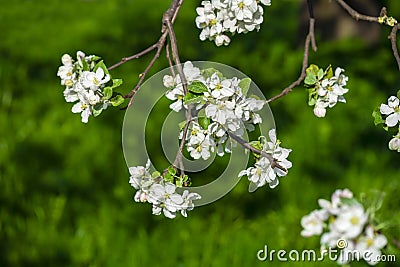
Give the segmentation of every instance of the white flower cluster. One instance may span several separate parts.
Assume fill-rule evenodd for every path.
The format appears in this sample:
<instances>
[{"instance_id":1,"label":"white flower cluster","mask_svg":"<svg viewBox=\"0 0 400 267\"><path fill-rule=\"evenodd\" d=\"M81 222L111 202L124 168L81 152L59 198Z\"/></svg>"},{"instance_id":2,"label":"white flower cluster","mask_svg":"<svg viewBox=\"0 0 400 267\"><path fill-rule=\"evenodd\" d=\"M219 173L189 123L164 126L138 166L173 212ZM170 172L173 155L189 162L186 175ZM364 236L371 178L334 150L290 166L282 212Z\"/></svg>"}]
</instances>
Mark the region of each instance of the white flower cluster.
<instances>
[{"instance_id":1,"label":"white flower cluster","mask_svg":"<svg viewBox=\"0 0 400 267\"><path fill-rule=\"evenodd\" d=\"M113 88L118 87L123 81L119 79L112 79L108 71L100 57L92 55L87 57L83 52L79 51L77 53L77 59L75 62L70 55L64 54L61 59L63 65L59 67L57 74L61 80L61 85L65 86L64 95L66 102L76 102L72 108L72 113L81 113L82 122L87 123L90 115L97 116L111 104L114 106L120 105L123 101L122 96L118 95L112 98L113 94Z\"/></svg>"},{"instance_id":2,"label":"white flower cluster","mask_svg":"<svg viewBox=\"0 0 400 267\"><path fill-rule=\"evenodd\" d=\"M271 6L271 0L212 0L210 1L202 1L201 3L202 7L197 7L196 11L198 15L196 18L196 26L201 29L200 38L203 41L207 39L214 41L217 46L226 45L230 44L230 39L225 33L246 33L250 31L256 30L258 31L263 20L263 9L262 5Z\"/></svg>"},{"instance_id":3,"label":"white flower cluster","mask_svg":"<svg viewBox=\"0 0 400 267\"><path fill-rule=\"evenodd\" d=\"M271 155L275 163L279 165L274 167L271 162L268 158L262 155L256 159L256 163L251 167L247 169L240 172L238 176L247 176L250 182L249 189L250 193L258 188L263 186L268 183L269 187L272 188L276 187L279 183L279 177L287 176L287 169L291 168L292 164L287 158L291 151L292 150L280 147L280 141L276 137L276 130L272 128L269 132L270 141L267 141L265 137L261 136L258 142L252 142L253 146L261 149L264 153Z\"/></svg>"},{"instance_id":4,"label":"white flower cluster","mask_svg":"<svg viewBox=\"0 0 400 267\"><path fill-rule=\"evenodd\" d=\"M218 156L223 156L225 152L230 153L232 144L228 135L228 131L240 137L244 134L246 128L250 130L254 129L256 124L263 122L260 115L255 113L263 108L265 101L250 97L246 97L251 81L247 78L240 80L234 76L232 79L224 78L219 71L212 69L208 69L201 71L190 62L185 62L183 69L188 85L188 92L185 96L183 92L183 87L179 76L173 77L168 75L164 76L163 83L169 89L166 93L166 98L176 101L170 105L171 109L177 112L191 104L195 105L197 116L192 119L189 126L189 130L186 136L186 144L187 150L194 159L202 158L206 161L216 149ZM180 138L183 136L183 131L181 131Z\"/></svg>"},{"instance_id":5,"label":"white flower cluster","mask_svg":"<svg viewBox=\"0 0 400 267\"><path fill-rule=\"evenodd\" d=\"M330 67L325 71L312 64L307 70L307 75L305 80L305 84L312 87L309 92L309 105L314 106L314 114L318 117L325 117L327 107L331 108L335 106L338 102L347 103L343 95L348 92L348 89L344 88L347 84L349 78L343 74L344 69L337 67L334 74L332 68Z\"/></svg>"},{"instance_id":6,"label":"white flower cluster","mask_svg":"<svg viewBox=\"0 0 400 267\"><path fill-rule=\"evenodd\" d=\"M384 121L384 122L387 126L388 127L399 127L397 134L390 140L389 145L389 149L395 151L400 152L400 128L399 124L400 120L400 102L399 98L395 96L391 96L388 100L388 104L381 104L380 109L380 113L384 116L386 117Z\"/></svg>"},{"instance_id":7,"label":"white flower cluster","mask_svg":"<svg viewBox=\"0 0 400 267\"><path fill-rule=\"evenodd\" d=\"M381 254L381 249L386 246L387 240L385 236L376 231L373 224L369 219L369 214L365 211L363 206L353 197L353 193L349 189L339 190L334 191L330 201L323 199L319 199L318 202L321 209L313 211L301 219L301 224L303 228L301 235L305 237L309 237L315 235L321 235L321 245L333 248L337 247L341 249L341 253L338 259L338 264L346 264L351 260L349 251L357 250L364 259L370 265L374 265L378 262L376 260Z\"/></svg>"},{"instance_id":8,"label":"white flower cluster","mask_svg":"<svg viewBox=\"0 0 400 267\"><path fill-rule=\"evenodd\" d=\"M175 184L167 181L157 172L150 173L150 159L145 166L130 167L129 170L131 176L129 182L137 191L134 197L135 202L148 202L153 205L152 212L156 215L160 215L162 211L165 216L172 219L176 217L176 213L179 212L185 217L187 217L187 211L193 210L194 206L193 201L202 198L199 194L184 190L182 194L181 194L176 191L177 187Z\"/></svg>"}]
</instances>

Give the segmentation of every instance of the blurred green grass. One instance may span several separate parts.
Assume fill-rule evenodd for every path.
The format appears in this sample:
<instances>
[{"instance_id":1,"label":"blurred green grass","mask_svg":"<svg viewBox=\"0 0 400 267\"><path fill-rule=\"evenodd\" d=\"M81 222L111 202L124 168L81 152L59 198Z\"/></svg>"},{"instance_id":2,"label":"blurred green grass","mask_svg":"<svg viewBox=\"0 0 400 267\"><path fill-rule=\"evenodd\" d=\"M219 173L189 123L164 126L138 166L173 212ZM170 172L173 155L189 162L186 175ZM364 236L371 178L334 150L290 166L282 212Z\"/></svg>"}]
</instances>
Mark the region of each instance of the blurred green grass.
<instances>
[{"instance_id":1,"label":"blurred green grass","mask_svg":"<svg viewBox=\"0 0 400 267\"><path fill-rule=\"evenodd\" d=\"M102 1L16 0L3 2L0 12L0 166L0 266L159 266L280 266L285 264L299 266L320 266L321 263L303 263L258 262L256 253L266 245L272 249L319 249L318 237L306 239L300 236L300 218L317 207L317 198L328 198L335 189L348 187L357 195L377 190L387 192L381 216L394 222L394 226L384 232L391 241L400 239L399 155L386 149L390 137L382 130L374 127L371 115L372 110L400 88L399 75L386 37L390 29L382 27L380 40L371 46L358 39L318 40L318 54L311 53L310 61L325 67L329 64L344 67L349 78L347 104L340 104L328 112L326 119L317 119L306 104L307 94L300 86L287 96L271 104L282 145L294 149L289 158L295 165L276 189L261 188L252 194L247 193L247 181L241 181L235 189L218 202L194 209L188 219L178 218L173 221L151 215L151 206L133 203L134 190L128 184L129 174L123 157L121 145L121 130L124 112L110 109L99 118L91 119L87 125L81 124L79 116L70 112L71 104L65 103L56 73L62 54L82 50L89 54L101 55L109 65L148 46L158 38L162 13L168 5L168 1L155 0L150 4L145 1L123 0ZM273 5L265 10L265 21L260 32L235 36L230 47L217 48L210 42L200 42L194 24L196 2L186 1L176 22L176 32L182 60L211 60L234 66L251 77L269 98L297 78L300 67L303 41L299 33L300 1L273 1ZM128 92L137 81L150 57L144 57L113 71L113 76L124 78L123 92ZM396 1L382 1L399 18L400 6ZM163 55L151 73L168 66ZM392 245L384 252L395 253L400 260L399 250ZM325 261L323 266L337 266L334 262ZM396 263L382 263L381 266L396 266Z\"/></svg>"}]
</instances>

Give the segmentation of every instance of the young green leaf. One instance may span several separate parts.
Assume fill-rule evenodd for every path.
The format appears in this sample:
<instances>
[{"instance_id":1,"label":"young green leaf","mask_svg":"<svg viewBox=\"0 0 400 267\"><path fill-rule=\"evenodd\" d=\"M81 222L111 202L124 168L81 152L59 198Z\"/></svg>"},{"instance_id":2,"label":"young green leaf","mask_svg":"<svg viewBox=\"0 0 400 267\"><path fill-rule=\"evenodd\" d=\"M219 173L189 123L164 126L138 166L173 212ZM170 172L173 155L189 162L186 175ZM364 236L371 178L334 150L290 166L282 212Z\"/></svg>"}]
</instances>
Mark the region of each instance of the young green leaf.
<instances>
[{"instance_id":1,"label":"young green leaf","mask_svg":"<svg viewBox=\"0 0 400 267\"><path fill-rule=\"evenodd\" d=\"M123 82L123 80L121 79L113 79L112 81L113 83L111 87L111 88L115 88L120 86Z\"/></svg>"},{"instance_id":2,"label":"young green leaf","mask_svg":"<svg viewBox=\"0 0 400 267\"><path fill-rule=\"evenodd\" d=\"M110 103L114 106L118 106L122 104L123 103L125 99L120 95L116 95L116 96L110 99Z\"/></svg>"},{"instance_id":3,"label":"young green leaf","mask_svg":"<svg viewBox=\"0 0 400 267\"><path fill-rule=\"evenodd\" d=\"M241 80L238 85L242 90L243 95L247 95L249 89L251 84L251 79L249 78L245 78Z\"/></svg>"},{"instance_id":4,"label":"young green leaf","mask_svg":"<svg viewBox=\"0 0 400 267\"><path fill-rule=\"evenodd\" d=\"M384 121L383 119L380 112L380 108L378 107L373 111L372 116L374 119L374 123L377 127L377 125L385 123L385 119Z\"/></svg>"},{"instance_id":5,"label":"young green leaf","mask_svg":"<svg viewBox=\"0 0 400 267\"><path fill-rule=\"evenodd\" d=\"M198 103L200 103L202 99L203 101L203 96L196 95L192 93L189 92L185 95L184 100L184 104L187 105Z\"/></svg>"},{"instance_id":6,"label":"young green leaf","mask_svg":"<svg viewBox=\"0 0 400 267\"><path fill-rule=\"evenodd\" d=\"M323 78L324 74L324 73L323 69L319 69L318 74L318 80L321 80Z\"/></svg>"},{"instance_id":7,"label":"young green leaf","mask_svg":"<svg viewBox=\"0 0 400 267\"><path fill-rule=\"evenodd\" d=\"M207 86L202 83L203 82L198 81L194 81L188 86L188 90L193 93L200 94L204 92L207 92L208 90Z\"/></svg>"},{"instance_id":8,"label":"young green leaf","mask_svg":"<svg viewBox=\"0 0 400 267\"><path fill-rule=\"evenodd\" d=\"M95 65L94 70L95 71L97 71L98 68L102 68L105 74L109 74L109 73L106 66L105 65L102 59L101 61L100 61Z\"/></svg>"},{"instance_id":9,"label":"young green leaf","mask_svg":"<svg viewBox=\"0 0 400 267\"><path fill-rule=\"evenodd\" d=\"M198 122L201 127L205 130L207 130L209 125L210 125L211 122L209 118L205 117L198 117Z\"/></svg>"},{"instance_id":10,"label":"young green leaf","mask_svg":"<svg viewBox=\"0 0 400 267\"><path fill-rule=\"evenodd\" d=\"M103 94L104 98L108 100L109 99L111 98L113 93L113 89L110 87L105 87L103 90Z\"/></svg>"},{"instance_id":11,"label":"young green leaf","mask_svg":"<svg viewBox=\"0 0 400 267\"><path fill-rule=\"evenodd\" d=\"M172 165L168 167L168 173L172 175L173 176L175 176L176 172L176 170Z\"/></svg>"}]
</instances>

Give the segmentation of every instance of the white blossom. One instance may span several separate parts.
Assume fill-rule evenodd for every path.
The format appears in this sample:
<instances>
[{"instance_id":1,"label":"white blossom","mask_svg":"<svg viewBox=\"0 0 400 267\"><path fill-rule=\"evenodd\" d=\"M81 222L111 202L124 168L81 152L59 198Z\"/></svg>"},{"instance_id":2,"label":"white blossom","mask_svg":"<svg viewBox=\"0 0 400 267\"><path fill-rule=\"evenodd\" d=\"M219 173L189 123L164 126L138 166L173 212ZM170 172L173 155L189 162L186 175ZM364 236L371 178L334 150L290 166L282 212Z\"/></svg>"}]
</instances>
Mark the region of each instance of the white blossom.
<instances>
[{"instance_id":1,"label":"white blossom","mask_svg":"<svg viewBox=\"0 0 400 267\"><path fill-rule=\"evenodd\" d=\"M168 90L165 95L166 95L167 98L171 100L176 100L174 103L170 104L170 106L169 107L176 112L180 111L181 110L183 106L183 102L184 96L183 87L181 83L171 90Z\"/></svg>"},{"instance_id":2,"label":"white blossom","mask_svg":"<svg viewBox=\"0 0 400 267\"><path fill-rule=\"evenodd\" d=\"M365 232L365 234L360 237L357 241L356 248L363 256L365 261L370 265L375 265L380 261L376 261L381 254L381 249L386 246L387 242L387 238L383 235L374 233L374 228L371 226L367 226Z\"/></svg>"},{"instance_id":3,"label":"white blossom","mask_svg":"<svg viewBox=\"0 0 400 267\"><path fill-rule=\"evenodd\" d=\"M301 235L307 237L315 235L319 235L323 232L324 224L325 220L329 217L326 211L322 210L316 210L301 218L301 225L304 229L302 230Z\"/></svg>"},{"instance_id":4,"label":"white blossom","mask_svg":"<svg viewBox=\"0 0 400 267\"><path fill-rule=\"evenodd\" d=\"M105 74L104 70L101 68L97 68L96 72L88 71L83 71L81 75L81 81L80 81L85 88L88 88L95 91L99 89L99 87L106 83L110 80L110 76L109 74Z\"/></svg>"},{"instance_id":5,"label":"white blossom","mask_svg":"<svg viewBox=\"0 0 400 267\"><path fill-rule=\"evenodd\" d=\"M198 15L196 18L196 26L201 29L200 38L203 41L207 39L214 41L217 46L226 45L230 44L230 38L224 33L247 33L247 32L260 29L260 25L263 21L263 13L264 13L262 5L268 6L272 3L268 0L257 1L257 0L213 0L209 1L202 1L201 3L202 7L195 8Z\"/></svg>"},{"instance_id":6,"label":"white blossom","mask_svg":"<svg viewBox=\"0 0 400 267\"><path fill-rule=\"evenodd\" d=\"M393 127L397 125L400 120L400 106L399 108L400 100L395 96L391 96L388 100L388 104L381 104L380 109L381 114L386 115L387 115L385 122L388 127Z\"/></svg>"},{"instance_id":7,"label":"white blossom","mask_svg":"<svg viewBox=\"0 0 400 267\"><path fill-rule=\"evenodd\" d=\"M250 180L249 191L251 192L260 187L268 183L270 188L274 188L280 183L278 178L287 175L287 169L291 168L292 164L287 158L291 150L285 148L281 148L279 140L276 139L276 132L274 128L269 131L269 136L271 141L266 141L265 137L261 139L263 147L262 152L270 155L272 159L277 166L272 167L271 159L261 155L259 159L254 165L254 166L240 172L238 176L248 176L249 182ZM282 170L283 167L286 171Z\"/></svg>"},{"instance_id":8,"label":"white blossom","mask_svg":"<svg viewBox=\"0 0 400 267\"><path fill-rule=\"evenodd\" d=\"M180 207L180 211L182 215L182 216L187 217L187 211L193 210L194 206L194 205L193 201L201 199L201 197L198 193L190 192L187 190L185 190L182 195L183 201L183 202Z\"/></svg>"},{"instance_id":9,"label":"white blossom","mask_svg":"<svg viewBox=\"0 0 400 267\"><path fill-rule=\"evenodd\" d=\"M360 235L368 219L368 214L364 210L363 206L359 205L353 205L349 206L343 206L338 214L336 219L333 223L333 227L340 233L341 233L343 237L347 239L351 239L356 237Z\"/></svg>"},{"instance_id":10,"label":"white blossom","mask_svg":"<svg viewBox=\"0 0 400 267\"><path fill-rule=\"evenodd\" d=\"M344 71L342 68L336 68L335 73L335 75L329 79L325 79L321 81L320 85L317 91L319 96L324 98L323 99L328 102L328 105L330 108L334 106L338 101L341 102L345 103L346 101L343 95L348 92L348 89L347 89L343 87L347 85L348 77L341 73Z\"/></svg>"},{"instance_id":11,"label":"white blossom","mask_svg":"<svg viewBox=\"0 0 400 267\"><path fill-rule=\"evenodd\" d=\"M153 214L160 215L162 211L167 218L176 218L176 213L180 208L181 204L183 203L183 199L181 195L175 192L176 188L175 184L170 183L166 183L164 185L158 183L151 185L150 192L148 197L148 201L153 204Z\"/></svg>"},{"instance_id":12,"label":"white blossom","mask_svg":"<svg viewBox=\"0 0 400 267\"><path fill-rule=\"evenodd\" d=\"M392 150L399 152L400 152L400 139L397 137L395 137L391 139L388 146L389 146L389 149Z\"/></svg>"}]
</instances>

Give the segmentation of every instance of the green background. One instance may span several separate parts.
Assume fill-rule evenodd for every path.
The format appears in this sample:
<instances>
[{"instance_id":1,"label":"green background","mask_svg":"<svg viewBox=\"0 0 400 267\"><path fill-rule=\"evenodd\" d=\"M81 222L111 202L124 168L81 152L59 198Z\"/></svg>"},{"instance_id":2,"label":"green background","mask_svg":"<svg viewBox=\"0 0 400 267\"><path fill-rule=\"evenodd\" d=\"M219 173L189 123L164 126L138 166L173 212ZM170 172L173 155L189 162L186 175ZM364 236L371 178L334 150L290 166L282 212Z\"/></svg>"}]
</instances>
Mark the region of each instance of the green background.
<instances>
[{"instance_id":1,"label":"green background","mask_svg":"<svg viewBox=\"0 0 400 267\"><path fill-rule=\"evenodd\" d=\"M289 158L294 166L276 189L264 187L251 194L247 193L247 182L244 178L235 189L219 201L193 210L187 219L180 216L173 220L151 215L151 207L133 202L134 189L129 185L129 173L122 154L121 133L124 111L109 109L96 119L91 117L87 125L81 123L80 116L70 111L72 105L64 101L60 81L56 75L62 53L74 54L79 50L102 56L108 66L147 47L156 41L160 33L162 12L168 7L170 1L107 0L79 1L40 0L1 0L0 16L0 266L281 266L321 266L322 263L301 263L259 262L255 254L266 245L271 249L319 249L319 237L301 238L300 218L317 208L317 198L328 199L336 188L349 188L358 196L363 192L371 195L375 191L387 192L379 215L380 219L393 223L383 231L390 242L384 253L396 255L399 263L400 217L399 153L388 151L387 144L391 136L382 129L373 126L372 110L400 89L399 73L387 37L391 28L351 20L348 24L340 24L349 16L340 9L333 19L324 20L337 5L334 0L328 5L330 9L316 9L318 52L310 54L310 62L326 68L329 64L344 67L349 77L347 103L328 110L325 120L316 118L307 103L307 93L301 86L285 97L271 104L282 146L294 149ZM307 26L307 14L302 1L274 0L271 7L265 8L264 22L259 33L233 36L231 46L218 48L211 42L202 42L197 38L200 32L194 25L196 2L185 1L176 23L176 33L182 61L191 60L217 61L237 68L251 77L268 97L275 95L298 77L301 65L303 44ZM127 93L136 84L139 74L150 60L149 55L123 65L111 73L125 80L120 92ZM379 1L387 6L391 15L400 18L400 3L394 1ZM150 73L154 74L168 65L163 54ZM367 26L367 34L350 32L343 36L338 31ZM379 33L373 41L365 41L369 30ZM325 261L323 266L337 266L334 262ZM381 266L397 266L398 264L381 263Z\"/></svg>"}]
</instances>

